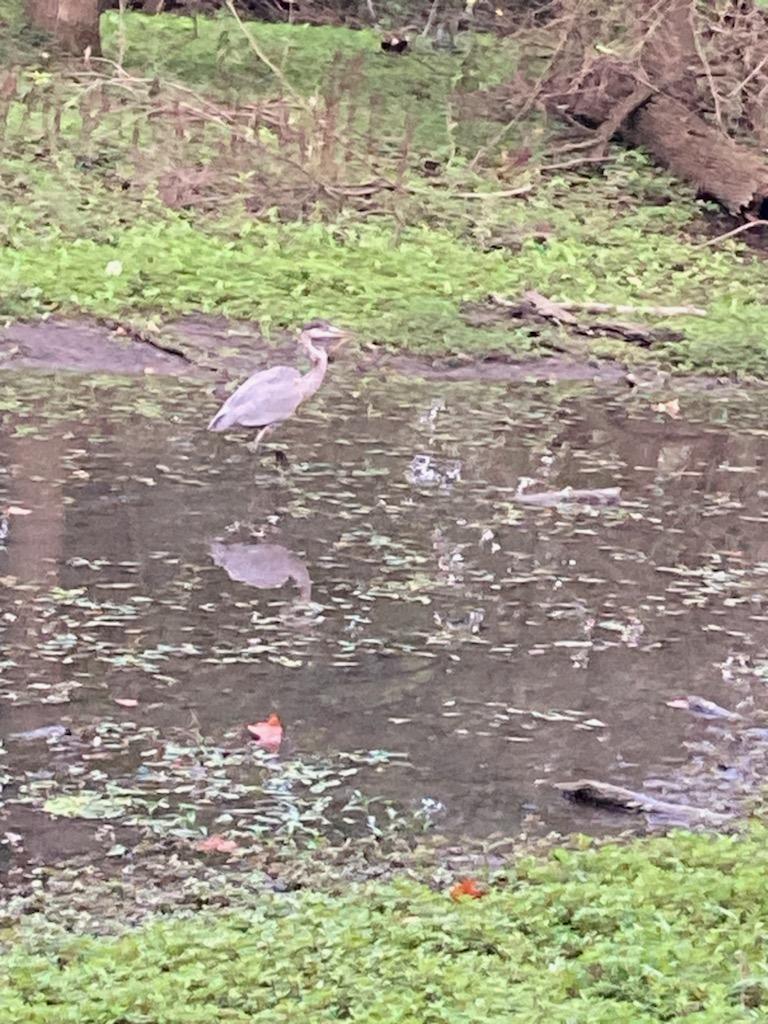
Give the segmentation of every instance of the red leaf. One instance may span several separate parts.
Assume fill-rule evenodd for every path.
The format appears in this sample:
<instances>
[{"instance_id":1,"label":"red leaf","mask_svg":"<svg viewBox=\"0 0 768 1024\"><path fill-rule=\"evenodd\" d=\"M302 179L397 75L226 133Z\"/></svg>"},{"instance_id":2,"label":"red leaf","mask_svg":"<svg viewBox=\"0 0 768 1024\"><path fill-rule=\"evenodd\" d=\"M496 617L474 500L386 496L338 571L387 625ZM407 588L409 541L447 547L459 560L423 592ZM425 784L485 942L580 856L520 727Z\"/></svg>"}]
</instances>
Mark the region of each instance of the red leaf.
<instances>
[{"instance_id":1,"label":"red leaf","mask_svg":"<svg viewBox=\"0 0 768 1024\"><path fill-rule=\"evenodd\" d=\"M228 839L219 834L212 834L197 844L196 848L203 852L224 853L228 854L236 851L239 849L237 844L234 840Z\"/></svg>"},{"instance_id":2,"label":"red leaf","mask_svg":"<svg viewBox=\"0 0 768 1024\"><path fill-rule=\"evenodd\" d=\"M481 889L476 881L470 878L463 878L456 883L450 890L450 896L452 900L459 901L464 898L478 899L485 895L485 890Z\"/></svg>"},{"instance_id":3,"label":"red leaf","mask_svg":"<svg viewBox=\"0 0 768 1024\"><path fill-rule=\"evenodd\" d=\"M266 721L245 725L251 737L258 746L270 752L275 753L279 750L283 737L283 728L280 718L273 712Z\"/></svg>"}]
</instances>

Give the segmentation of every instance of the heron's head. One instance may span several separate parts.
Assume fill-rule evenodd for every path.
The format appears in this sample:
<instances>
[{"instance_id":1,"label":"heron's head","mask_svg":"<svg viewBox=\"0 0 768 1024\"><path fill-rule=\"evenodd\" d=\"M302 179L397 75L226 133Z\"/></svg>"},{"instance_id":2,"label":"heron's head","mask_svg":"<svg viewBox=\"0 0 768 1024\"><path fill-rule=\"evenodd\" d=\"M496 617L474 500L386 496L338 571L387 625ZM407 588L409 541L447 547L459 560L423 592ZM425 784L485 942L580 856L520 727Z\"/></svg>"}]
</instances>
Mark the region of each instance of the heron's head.
<instances>
[{"instance_id":1,"label":"heron's head","mask_svg":"<svg viewBox=\"0 0 768 1024\"><path fill-rule=\"evenodd\" d=\"M326 347L330 358L337 352L339 348L349 340L350 336L348 332L326 320L316 319L303 324L299 337L299 342L305 349L309 350L318 345Z\"/></svg>"}]
</instances>

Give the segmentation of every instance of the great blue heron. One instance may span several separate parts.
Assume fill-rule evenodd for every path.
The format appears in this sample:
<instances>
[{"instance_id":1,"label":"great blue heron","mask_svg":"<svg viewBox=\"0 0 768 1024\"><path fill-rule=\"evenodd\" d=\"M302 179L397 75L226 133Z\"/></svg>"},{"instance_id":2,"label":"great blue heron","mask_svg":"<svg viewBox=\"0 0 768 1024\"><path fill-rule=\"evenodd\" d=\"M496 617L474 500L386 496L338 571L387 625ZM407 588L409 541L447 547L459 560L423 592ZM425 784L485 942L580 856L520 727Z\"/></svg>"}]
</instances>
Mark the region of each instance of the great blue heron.
<instances>
[{"instance_id":1,"label":"great blue heron","mask_svg":"<svg viewBox=\"0 0 768 1024\"><path fill-rule=\"evenodd\" d=\"M328 352L325 348L316 346L316 342L336 341L340 344L347 340L348 333L324 320L314 320L305 324L300 331L298 342L310 359L312 367L304 376L295 367L277 366L254 373L229 397L209 423L208 430L221 432L234 428L250 428L258 431L253 447L255 451L265 435L291 416L301 404L313 395L321 385L327 370Z\"/></svg>"}]
</instances>

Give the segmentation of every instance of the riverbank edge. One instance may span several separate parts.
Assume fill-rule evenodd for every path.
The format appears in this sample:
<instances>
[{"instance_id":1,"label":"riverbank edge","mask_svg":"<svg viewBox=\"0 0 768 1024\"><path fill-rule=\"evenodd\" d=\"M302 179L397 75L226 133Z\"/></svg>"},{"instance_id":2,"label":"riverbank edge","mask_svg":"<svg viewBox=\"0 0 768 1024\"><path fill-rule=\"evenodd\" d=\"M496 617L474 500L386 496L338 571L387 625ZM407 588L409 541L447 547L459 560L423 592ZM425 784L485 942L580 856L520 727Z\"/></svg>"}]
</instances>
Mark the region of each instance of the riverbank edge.
<instances>
[{"instance_id":1,"label":"riverbank edge","mask_svg":"<svg viewBox=\"0 0 768 1024\"><path fill-rule=\"evenodd\" d=\"M235 378L274 362L295 362L298 354L291 333L280 331L266 339L256 323L217 316L191 315L148 328L114 320L83 317L55 317L12 321L0 327L0 370L153 375L207 380ZM658 386L665 385L706 389L766 385L760 378L677 372L662 360L647 359L641 364L583 354L554 353L550 355L521 356L491 351L482 356L423 356L410 351L366 344L360 337L339 361L361 376L387 373L437 381L546 384L572 382Z\"/></svg>"}]
</instances>

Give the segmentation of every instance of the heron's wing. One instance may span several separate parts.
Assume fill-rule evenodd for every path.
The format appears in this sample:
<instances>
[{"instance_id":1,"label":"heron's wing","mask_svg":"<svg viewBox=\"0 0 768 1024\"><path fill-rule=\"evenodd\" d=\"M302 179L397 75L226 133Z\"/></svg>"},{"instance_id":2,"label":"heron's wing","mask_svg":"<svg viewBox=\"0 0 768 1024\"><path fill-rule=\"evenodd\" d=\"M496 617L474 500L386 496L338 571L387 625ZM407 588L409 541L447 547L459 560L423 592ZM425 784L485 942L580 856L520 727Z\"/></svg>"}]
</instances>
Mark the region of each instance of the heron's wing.
<instances>
[{"instance_id":1,"label":"heron's wing","mask_svg":"<svg viewBox=\"0 0 768 1024\"><path fill-rule=\"evenodd\" d=\"M208 430L221 431L233 426L261 427L284 420L293 413L303 398L301 386L302 375L295 367L277 366L251 375L227 400L209 424Z\"/></svg>"}]
</instances>

